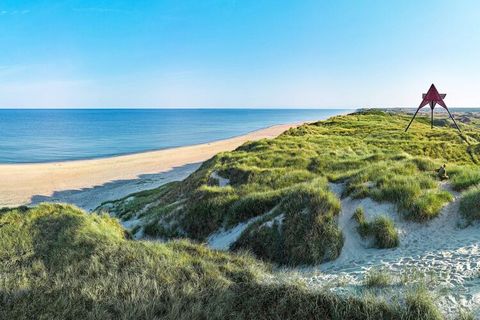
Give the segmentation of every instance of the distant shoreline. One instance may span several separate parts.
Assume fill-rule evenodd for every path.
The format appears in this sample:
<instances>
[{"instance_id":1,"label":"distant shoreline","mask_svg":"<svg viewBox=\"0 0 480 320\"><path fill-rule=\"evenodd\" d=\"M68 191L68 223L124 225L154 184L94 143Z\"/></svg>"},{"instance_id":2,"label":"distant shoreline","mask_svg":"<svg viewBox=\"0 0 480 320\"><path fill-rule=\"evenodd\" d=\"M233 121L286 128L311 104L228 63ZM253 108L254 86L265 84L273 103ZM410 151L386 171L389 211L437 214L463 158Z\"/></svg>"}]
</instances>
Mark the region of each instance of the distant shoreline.
<instances>
[{"instance_id":1,"label":"distant shoreline","mask_svg":"<svg viewBox=\"0 0 480 320\"><path fill-rule=\"evenodd\" d=\"M95 160L110 159L129 156L133 156L146 153L154 153L162 151L184 148L185 147L192 147L211 144L214 143L237 138L252 134L278 126L290 125L293 126L298 126L305 123L310 123L316 121L306 121L302 122L288 124L281 124L273 125L254 130L241 134L226 138L213 139L213 140L203 143L195 143L186 145L182 145L170 147L158 148L150 149L139 151L122 153L116 154L86 157L81 157L73 159L63 160L44 161L30 162L0 162L0 171L3 166L19 166L42 165L53 164L60 165L64 163L73 162L90 161ZM342 113L337 115L343 115Z\"/></svg>"},{"instance_id":2,"label":"distant shoreline","mask_svg":"<svg viewBox=\"0 0 480 320\"><path fill-rule=\"evenodd\" d=\"M274 138L290 128L295 127L307 122L300 123L281 124L258 130L236 137L201 144L108 157L82 160L75 160L56 162L5 164L0 164L0 207L11 207L30 204L37 199L47 199L53 195L62 192L69 194L79 193L83 190L96 189L108 184L114 184L123 181L133 180L145 175L153 175L167 172L186 165L205 161L220 152L233 150L247 141L253 141L265 138ZM111 194L109 199L103 199L103 201L119 198L124 195ZM89 203L88 199L79 199L80 203ZM62 197L53 200L62 201ZM139 191L140 190L132 190L128 193ZM91 208L91 203L85 207Z\"/></svg>"},{"instance_id":3,"label":"distant shoreline","mask_svg":"<svg viewBox=\"0 0 480 320\"><path fill-rule=\"evenodd\" d=\"M259 110L235 109L111 109L34 109L30 110L18 109L0 109L0 164L26 164L49 163L107 158L212 142L236 137L278 124L295 123L320 120L353 111L348 109L319 109L305 110L283 109Z\"/></svg>"}]
</instances>

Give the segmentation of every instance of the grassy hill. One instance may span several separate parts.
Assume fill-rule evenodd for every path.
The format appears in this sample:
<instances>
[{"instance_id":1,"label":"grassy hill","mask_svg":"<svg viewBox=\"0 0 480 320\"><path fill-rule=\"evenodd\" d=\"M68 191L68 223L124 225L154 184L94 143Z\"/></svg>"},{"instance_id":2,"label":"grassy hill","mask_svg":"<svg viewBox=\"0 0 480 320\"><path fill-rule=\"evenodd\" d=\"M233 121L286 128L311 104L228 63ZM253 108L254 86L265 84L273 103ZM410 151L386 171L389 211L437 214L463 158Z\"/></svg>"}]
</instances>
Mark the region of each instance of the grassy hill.
<instances>
[{"instance_id":1,"label":"grassy hill","mask_svg":"<svg viewBox=\"0 0 480 320\"><path fill-rule=\"evenodd\" d=\"M393 202L404 219L420 222L435 218L442 207L452 199L451 194L442 188L434 171L445 162L452 187L457 190L463 190L480 183L480 137L479 124L476 120L461 124L463 135L459 135L448 121L438 121L432 131L428 118L420 117L406 134L404 130L411 116L403 114L378 111L364 111L349 115L335 117L289 130L275 139L247 143L232 152L221 153L206 162L186 180L165 185L157 189L141 192L120 200L103 204L98 210L134 223L133 233L166 239L186 237L204 242L210 234L256 218L230 248L235 249L248 249L262 259L289 265L312 264L334 259L340 254L344 239L335 219L340 211L339 199L331 192L329 183L346 183L345 194L357 198L370 197L375 200Z\"/></svg>"},{"instance_id":2,"label":"grassy hill","mask_svg":"<svg viewBox=\"0 0 480 320\"><path fill-rule=\"evenodd\" d=\"M275 279L270 273L268 266L244 254L232 254L213 251L203 246L184 241L172 241L164 244L152 241L133 241L116 220L104 215L88 214L72 206L44 204L33 208L3 209L0 213L0 319L440 319L439 314L429 297L418 293L404 298L404 303L377 301L367 298L342 298L326 292L310 291L301 285Z\"/></svg>"}]
</instances>

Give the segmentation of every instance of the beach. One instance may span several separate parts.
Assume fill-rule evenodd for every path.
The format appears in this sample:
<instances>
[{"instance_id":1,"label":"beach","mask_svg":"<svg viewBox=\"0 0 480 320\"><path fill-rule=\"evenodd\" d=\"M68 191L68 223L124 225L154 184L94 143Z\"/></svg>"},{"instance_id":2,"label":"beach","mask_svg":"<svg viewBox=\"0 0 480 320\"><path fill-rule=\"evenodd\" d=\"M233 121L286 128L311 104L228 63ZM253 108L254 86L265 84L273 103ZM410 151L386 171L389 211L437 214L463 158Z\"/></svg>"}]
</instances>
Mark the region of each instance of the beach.
<instances>
[{"instance_id":1,"label":"beach","mask_svg":"<svg viewBox=\"0 0 480 320\"><path fill-rule=\"evenodd\" d=\"M105 158L45 163L21 164L0 164L0 207L12 207L22 205L28 205L46 201L53 202L67 202L75 204L87 210L92 210L104 201L118 199L131 193L153 188L165 183L176 180L181 180L197 169L200 164L220 152L233 150L247 141L253 141L266 138L273 138L290 128L300 125L299 123L277 125L232 138L208 143Z\"/></svg>"}]
</instances>

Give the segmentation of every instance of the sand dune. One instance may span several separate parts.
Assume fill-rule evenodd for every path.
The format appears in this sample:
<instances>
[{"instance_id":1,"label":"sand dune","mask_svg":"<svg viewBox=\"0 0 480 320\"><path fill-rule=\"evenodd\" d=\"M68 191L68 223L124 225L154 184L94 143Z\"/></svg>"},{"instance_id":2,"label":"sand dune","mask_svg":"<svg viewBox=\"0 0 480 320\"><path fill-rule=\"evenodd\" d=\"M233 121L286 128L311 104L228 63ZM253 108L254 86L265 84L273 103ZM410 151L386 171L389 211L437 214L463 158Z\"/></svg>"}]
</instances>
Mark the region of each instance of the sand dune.
<instances>
[{"instance_id":1,"label":"sand dune","mask_svg":"<svg viewBox=\"0 0 480 320\"><path fill-rule=\"evenodd\" d=\"M286 124L274 126L229 139L203 144L107 158L51 163L27 164L0 164L0 207L7 206L15 206L32 203L32 198L51 196L55 192L66 190L75 190L95 187L120 180L137 179L140 175L153 174L169 171L176 167L180 167L187 164L205 161L219 152L233 150L247 141L252 141L267 138L274 138L286 130L300 124Z\"/></svg>"},{"instance_id":2,"label":"sand dune","mask_svg":"<svg viewBox=\"0 0 480 320\"><path fill-rule=\"evenodd\" d=\"M479 318L480 294L478 287L480 281L478 274L480 266L480 224L475 224L468 227L462 227L462 220L458 211L459 200L462 195L450 189L447 184L442 186L454 195L454 200L443 208L440 216L426 223L415 223L402 220L394 205L387 203L378 203L368 198L362 199L342 198L342 209L339 220L339 224L345 236L345 245L339 258L316 267L308 267L296 272L312 287L326 286L339 293L357 293L366 273L372 268L381 268L398 277L407 277L411 284L425 276L428 280L428 289L436 294L442 310L450 317L457 315L460 309L474 310ZM361 239L356 230L357 223L351 217L358 206L364 208L368 220L383 213L394 220L400 235L400 247L392 249L379 249L371 248ZM393 286L382 293L396 295L404 286ZM330 184L331 189L340 197L343 188L343 184Z\"/></svg>"}]
</instances>

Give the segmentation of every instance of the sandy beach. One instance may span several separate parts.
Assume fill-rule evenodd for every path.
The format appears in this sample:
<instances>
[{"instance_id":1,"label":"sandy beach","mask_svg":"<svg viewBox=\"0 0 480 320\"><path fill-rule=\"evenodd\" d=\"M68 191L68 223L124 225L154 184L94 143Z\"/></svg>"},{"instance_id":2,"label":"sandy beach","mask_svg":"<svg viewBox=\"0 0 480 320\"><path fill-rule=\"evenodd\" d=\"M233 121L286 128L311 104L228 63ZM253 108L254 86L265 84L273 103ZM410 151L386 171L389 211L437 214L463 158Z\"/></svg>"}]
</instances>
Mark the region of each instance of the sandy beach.
<instances>
[{"instance_id":1,"label":"sandy beach","mask_svg":"<svg viewBox=\"0 0 480 320\"><path fill-rule=\"evenodd\" d=\"M233 150L245 142L275 137L286 130L300 124L285 124L274 126L249 133L241 136L209 143L107 158L49 163L25 164L0 164L0 207L34 204L45 201L64 202L73 203L87 210L91 210L104 201L117 199L137 191L153 188L170 181L183 179L196 169L204 161L220 152Z\"/></svg>"}]
</instances>

